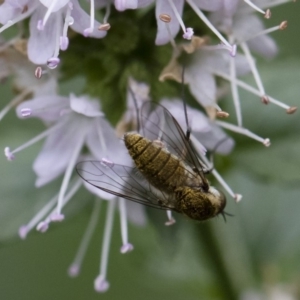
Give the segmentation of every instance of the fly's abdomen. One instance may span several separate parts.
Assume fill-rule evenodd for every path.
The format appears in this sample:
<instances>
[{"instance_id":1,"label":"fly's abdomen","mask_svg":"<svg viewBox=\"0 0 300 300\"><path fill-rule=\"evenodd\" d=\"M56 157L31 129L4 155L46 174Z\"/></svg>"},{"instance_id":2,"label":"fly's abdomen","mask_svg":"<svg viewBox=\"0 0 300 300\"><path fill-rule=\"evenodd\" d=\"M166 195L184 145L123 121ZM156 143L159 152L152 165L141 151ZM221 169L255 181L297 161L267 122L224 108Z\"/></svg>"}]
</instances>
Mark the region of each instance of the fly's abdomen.
<instances>
[{"instance_id":1,"label":"fly's abdomen","mask_svg":"<svg viewBox=\"0 0 300 300\"><path fill-rule=\"evenodd\" d=\"M185 170L180 160L165 149L159 145L135 133L127 133L124 137L126 146L130 155L135 162L136 166L146 179L155 187L166 192L172 192L176 187L184 184L185 178Z\"/></svg>"}]
</instances>

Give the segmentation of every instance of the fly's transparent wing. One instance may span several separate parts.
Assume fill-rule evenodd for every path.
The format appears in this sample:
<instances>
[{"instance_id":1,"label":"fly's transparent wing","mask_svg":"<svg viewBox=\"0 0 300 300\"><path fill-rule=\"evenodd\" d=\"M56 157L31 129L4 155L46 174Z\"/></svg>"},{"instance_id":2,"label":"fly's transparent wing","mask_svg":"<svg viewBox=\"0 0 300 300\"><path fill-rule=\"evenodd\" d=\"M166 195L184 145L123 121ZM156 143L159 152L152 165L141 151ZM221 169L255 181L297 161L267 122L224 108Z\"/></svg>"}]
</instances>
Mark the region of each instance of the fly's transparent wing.
<instances>
[{"instance_id":1,"label":"fly's transparent wing","mask_svg":"<svg viewBox=\"0 0 300 300\"><path fill-rule=\"evenodd\" d=\"M207 181L204 175L202 165L198 158L198 155L191 142L186 136L179 124L169 111L164 107L156 103L146 102L142 106L140 114L142 135L152 141L155 140L160 140L166 146L167 150L182 160L196 173L202 178L204 185L206 185Z\"/></svg>"},{"instance_id":2,"label":"fly's transparent wing","mask_svg":"<svg viewBox=\"0 0 300 300\"><path fill-rule=\"evenodd\" d=\"M77 173L88 183L104 191L119 197L152 207L167 210L175 210L172 197L167 194L157 190L145 180L142 177L135 168L118 164L109 163L102 161L85 161L77 164L76 169Z\"/></svg>"}]
</instances>

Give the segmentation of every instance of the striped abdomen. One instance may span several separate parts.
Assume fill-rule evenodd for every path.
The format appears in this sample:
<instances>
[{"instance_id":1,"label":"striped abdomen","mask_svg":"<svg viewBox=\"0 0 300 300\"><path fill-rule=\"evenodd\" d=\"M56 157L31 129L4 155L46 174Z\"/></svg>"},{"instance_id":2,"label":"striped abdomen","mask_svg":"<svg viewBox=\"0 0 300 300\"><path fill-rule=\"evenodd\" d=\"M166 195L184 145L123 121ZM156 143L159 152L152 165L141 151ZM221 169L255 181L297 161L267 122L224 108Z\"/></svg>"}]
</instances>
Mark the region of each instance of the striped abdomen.
<instances>
[{"instance_id":1,"label":"striped abdomen","mask_svg":"<svg viewBox=\"0 0 300 300\"><path fill-rule=\"evenodd\" d=\"M124 136L125 144L128 150L138 169L149 182L155 187L166 192L173 192L176 187L185 185L186 177L184 165L180 160L158 144L147 139L136 133L126 133Z\"/></svg>"}]
</instances>

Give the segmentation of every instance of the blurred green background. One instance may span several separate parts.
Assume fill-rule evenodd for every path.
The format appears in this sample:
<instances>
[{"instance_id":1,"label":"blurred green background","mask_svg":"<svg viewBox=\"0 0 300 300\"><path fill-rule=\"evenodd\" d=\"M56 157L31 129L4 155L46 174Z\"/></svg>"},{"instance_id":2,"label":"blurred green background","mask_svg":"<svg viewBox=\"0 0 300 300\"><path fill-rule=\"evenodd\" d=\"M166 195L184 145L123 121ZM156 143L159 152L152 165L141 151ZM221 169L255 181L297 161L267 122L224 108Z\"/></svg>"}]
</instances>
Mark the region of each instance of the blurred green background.
<instances>
[{"instance_id":1,"label":"blurred green background","mask_svg":"<svg viewBox=\"0 0 300 300\"><path fill-rule=\"evenodd\" d=\"M83 190L75 197L74 202L83 203L71 211L64 222L54 225L44 234L33 232L22 242L16 235L18 227L28 221L38 209L58 190L61 179L41 189L34 189L35 178L31 165L42 144L38 144L18 154L15 161L7 162L4 156L0 157L1 178L0 183L1 198L0 203L0 299L10 300L15 299L146 299L254 299L255 293L267 293L269 299L274 299L270 295L276 288L294 295L294 299L300 299L300 165L299 112L289 116L281 109L272 105L265 106L254 96L241 91L244 125L252 131L271 139L272 145L267 148L245 137L235 136L237 145L230 157L217 159L217 168L235 192L243 193L243 200L238 204L229 198L226 211L233 214L225 224L221 217L205 223L195 223L176 214L177 224L172 228L164 226L165 216L163 212L148 210L148 223L146 227L129 226L130 241L136 247L133 252L123 255L119 253L121 243L118 217L116 218L110 254L108 277L111 287L107 293L98 295L93 288L93 282L98 272L99 258L105 214L105 204L102 208L99 225L88 251L80 276L74 279L68 278L67 269L72 261L92 210L93 197ZM258 65L267 93L291 105L299 106L300 81L299 3L291 3L272 9L273 15L267 24L278 24L283 20L288 20L288 28L283 32L277 32L272 35L278 44L281 53L272 61L258 61ZM22 121L16 118L13 110L0 124L0 142L2 149L7 146L15 148L40 132L43 127L40 122L33 120ZM9 81L0 86L1 106L14 96L10 92ZM77 80L64 83L64 90L73 89L78 92ZM226 103L228 111L232 111L229 97ZM251 298L241 298L247 294Z\"/></svg>"}]
</instances>

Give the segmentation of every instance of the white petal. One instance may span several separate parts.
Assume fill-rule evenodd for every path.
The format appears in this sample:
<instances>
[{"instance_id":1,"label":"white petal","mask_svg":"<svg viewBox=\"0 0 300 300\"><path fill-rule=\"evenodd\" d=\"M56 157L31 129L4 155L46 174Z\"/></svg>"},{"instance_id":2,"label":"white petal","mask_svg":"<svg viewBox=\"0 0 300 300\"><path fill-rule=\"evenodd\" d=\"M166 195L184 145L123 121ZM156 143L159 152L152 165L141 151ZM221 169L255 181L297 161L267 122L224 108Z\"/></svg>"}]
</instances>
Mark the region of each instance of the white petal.
<instances>
[{"instance_id":1,"label":"white petal","mask_svg":"<svg viewBox=\"0 0 300 300\"><path fill-rule=\"evenodd\" d=\"M140 226L144 226L147 224L147 220L145 210L145 206L142 205L138 203L136 203L132 201L127 200L126 202L127 216L130 222L131 222L136 225Z\"/></svg>"},{"instance_id":2,"label":"white petal","mask_svg":"<svg viewBox=\"0 0 300 300\"><path fill-rule=\"evenodd\" d=\"M41 151L34 162L33 169L37 176L36 185L38 187L47 183L51 181L55 178L63 173L67 166L70 158L78 142L82 137L79 135L83 133L83 127L90 126L91 123L86 121L89 119L84 119L86 120L75 118L73 114L65 117L69 118L66 123L66 119L61 120L59 121L65 123L57 130L47 137L46 142L45 142Z\"/></svg>"},{"instance_id":3,"label":"white petal","mask_svg":"<svg viewBox=\"0 0 300 300\"><path fill-rule=\"evenodd\" d=\"M138 8L141 8L149 5L156 0L138 0Z\"/></svg>"},{"instance_id":4,"label":"white petal","mask_svg":"<svg viewBox=\"0 0 300 300\"><path fill-rule=\"evenodd\" d=\"M53 8L52 7L52 12L56 12L57 11L63 7L69 2L71 1L69 0L58 0L60 1L56 1L56 2ZM39 0L45 7L49 8L51 4L52 4L54 0Z\"/></svg>"},{"instance_id":5,"label":"white petal","mask_svg":"<svg viewBox=\"0 0 300 300\"><path fill-rule=\"evenodd\" d=\"M189 126L191 127L193 133L194 132L198 132L196 131L205 132L211 130L211 126L209 121L207 117L200 111L191 107L187 106L187 110ZM177 99L168 100L164 99L161 103L164 107L168 109L169 111L177 121L181 127L184 132L186 131L186 122L184 112L183 103L181 100Z\"/></svg>"},{"instance_id":6,"label":"white petal","mask_svg":"<svg viewBox=\"0 0 300 300\"><path fill-rule=\"evenodd\" d=\"M30 117L36 117L41 119L46 122L52 122L57 120L61 117L62 113L65 109L69 108L69 99L61 96L54 95L52 96L45 96L37 97L31 100L26 101L21 103L16 109L17 116L22 119L25 117L22 114L22 110L27 109L32 110Z\"/></svg>"},{"instance_id":7,"label":"white petal","mask_svg":"<svg viewBox=\"0 0 300 300\"><path fill-rule=\"evenodd\" d=\"M194 132L193 130L193 135L201 142L206 149L214 151L218 153L226 155L230 153L232 150L234 146L234 140L225 133L220 127L215 124L211 122L210 126L210 130L207 132Z\"/></svg>"},{"instance_id":8,"label":"white petal","mask_svg":"<svg viewBox=\"0 0 300 300\"><path fill-rule=\"evenodd\" d=\"M90 184L85 181L84 180L84 185L87 190L100 198L106 200L111 200L116 198L116 196L112 194L106 192Z\"/></svg>"},{"instance_id":9,"label":"white petal","mask_svg":"<svg viewBox=\"0 0 300 300\"><path fill-rule=\"evenodd\" d=\"M136 9L138 5L138 0L116 0L114 1L115 3L115 8L120 11L123 11L127 9Z\"/></svg>"},{"instance_id":10,"label":"white petal","mask_svg":"<svg viewBox=\"0 0 300 300\"><path fill-rule=\"evenodd\" d=\"M131 166L132 161L124 144L124 142L116 137L115 131L109 123L105 119L101 118L96 118L93 126L89 132L86 141L87 145L94 157L98 160L105 158L115 163L124 165Z\"/></svg>"},{"instance_id":11,"label":"white petal","mask_svg":"<svg viewBox=\"0 0 300 300\"><path fill-rule=\"evenodd\" d=\"M201 9L208 11L215 11L221 8L223 2L227 2L226 1L214 0L193 0L196 5ZM232 0L228 0L231 1L232 3Z\"/></svg>"},{"instance_id":12,"label":"white petal","mask_svg":"<svg viewBox=\"0 0 300 300\"><path fill-rule=\"evenodd\" d=\"M70 96L70 106L73 111L79 114L80 114L84 115L88 117L92 117L103 116L103 114L100 110L99 111L100 107L99 101L95 100L91 100L86 96L82 96L78 97L72 94Z\"/></svg>"},{"instance_id":13,"label":"white petal","mask_svg":"<svg viewBox=\"0 0 300 300\"><path fill-rule=\"evenodd\" d=\"M78 2L78 0L72 0L73 5L73 9L71 13L72 18L73 16L74 22L71 26L72 29L77 32L81 34L83 34L85 29L89 28L90 24L90 17L80 6ZM89 35L89 37L100 38L102 38L106 36L107 32L102 30L103 31L99 31L98 28L101 24L95 20L94 25L94 29Z\"/></svg>"},{"instance_id":14,"label":"white petal","mask_svg":"<svg viewBox=\"0 0 300 300\"><path fill-rule=\"evenodd\" d=\"M266 35L265 36L261 36L257 37L252 40L248 41L249 48L254 52L264 57L265 58L271 59L275 57L276 56L278 52L278 48L275 41L270 37Z\"/></svg>"},{"instance_id":15,"label":"white petal","mask_svg":"<svg viewBox=\"0 0 300 300\"><path fill-rule=\"evenodd\" d=\"M30 36L28 42L28 57L33 63L38 64L46 64L49 58L53 56L55 48L56 40L56 19L54 15L55 14L51 14L43 30L38 30L37 27L38 21L42 19L46 11L41 5L33 14L30 20Z\"/></svg>"},{"instance_id":16,"label":"white petal","mask_svg":"<svg viewBox=\"0 0 300 300\"><path fill-rule=\"evenodd\" d=\"M7 0L5 1L0 6L0 22L1 24L5 24L10 20L12 20L21 15L25 7L29 7L29 2L33 2L32 1L26 0L17 0L19 1L11 0Z\"/></svg>"},{"instance_id":17,"label":"white petal","mask_svg":"<svg viewBox=\"0 0 300 300\"><path fill-rule=\"evenodd\" d=\"M178 21L172 9L167 0L157 0L156 5L156 13L157 25L158 29L157 30L157 34L155 42L156 45L162 45L167 43L170 41L170 37L165 23L159 19L160 14L167 14L171 17L171 21L168 25L170 29L171 34L172 38L176 36L180 28L179 22ZM180 15L182 15L183 8L184 2L183 0L173 0L174 4L176 7Z\"/></svg>"},{"instance_id":18,"label":"white petal","mask_svg":"<svg viewBox=\"0 0 300 300\"><path fill-rule=\"evenodd\" d=\"M215 79L213 75L207 72L200 72L199 70L195 69L189 69L186 73L186 82L189 83L190 90L193 95L200 104L205 107L214 105L216 100L216 84Z\"/></svg>"}]
</instances>

